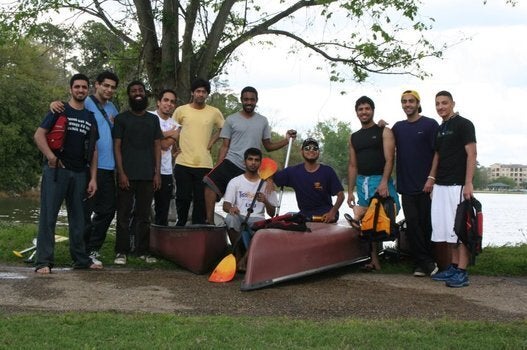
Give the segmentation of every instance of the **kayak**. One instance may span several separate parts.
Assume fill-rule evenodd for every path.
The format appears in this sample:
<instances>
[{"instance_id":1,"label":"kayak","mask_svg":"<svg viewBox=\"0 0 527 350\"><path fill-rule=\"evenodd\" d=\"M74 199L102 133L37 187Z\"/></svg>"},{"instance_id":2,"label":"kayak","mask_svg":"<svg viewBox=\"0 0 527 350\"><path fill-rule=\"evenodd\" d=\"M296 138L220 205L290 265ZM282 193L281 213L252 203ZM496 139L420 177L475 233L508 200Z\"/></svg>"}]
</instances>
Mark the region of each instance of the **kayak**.
<instances>
[{"instance_id":1,"label":"kayak","mask_svg":"<svg viewBox=\"0 0 527 350\"><path fill-rule=\"evenodd\" d=\"M288 231L279 229L262 229L257 231L252 239L248 254L245 276L241 285L241 291L249 291L273 285L282 282L365 261L369 260L369 250L367 242L360 239L358 230L352 227L333 224L311 222L306 224L311 231L305 232Z\"/></svg>"},{"instance_id":2,"label":"kayak","mask_svg":"<svg viewBox=\"0 0 527 350\"><path fill-rule=\"evenodd\" d=\"M154 253L196 274L203 274L211 271L212 269L225 254L227 250L226 231L226 226L204 225L194 225L177 227L175 226L168 226L150 225L150 250Z\"/></svg>"}]
</instances>

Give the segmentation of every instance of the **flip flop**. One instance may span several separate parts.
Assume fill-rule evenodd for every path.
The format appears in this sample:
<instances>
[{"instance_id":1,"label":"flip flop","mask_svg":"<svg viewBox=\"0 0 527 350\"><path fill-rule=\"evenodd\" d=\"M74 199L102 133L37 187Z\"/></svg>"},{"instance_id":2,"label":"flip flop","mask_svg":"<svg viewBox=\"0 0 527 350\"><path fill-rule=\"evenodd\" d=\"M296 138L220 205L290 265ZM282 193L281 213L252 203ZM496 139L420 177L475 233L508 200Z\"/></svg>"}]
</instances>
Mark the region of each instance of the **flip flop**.
<instances>
[{"instance_id":1,"label":"flip flop","mask_svg":"<svg viewBox=\"0 0 527 350\"><path fill-rule=\"evenodd\" d=\"M362 229L361 228L361 224L360 221L353 218L352 218L350 214L346 213L345 212L344 216L347 221L349 224L349 225L358 230Z\"/></svg>"}]
</instances>

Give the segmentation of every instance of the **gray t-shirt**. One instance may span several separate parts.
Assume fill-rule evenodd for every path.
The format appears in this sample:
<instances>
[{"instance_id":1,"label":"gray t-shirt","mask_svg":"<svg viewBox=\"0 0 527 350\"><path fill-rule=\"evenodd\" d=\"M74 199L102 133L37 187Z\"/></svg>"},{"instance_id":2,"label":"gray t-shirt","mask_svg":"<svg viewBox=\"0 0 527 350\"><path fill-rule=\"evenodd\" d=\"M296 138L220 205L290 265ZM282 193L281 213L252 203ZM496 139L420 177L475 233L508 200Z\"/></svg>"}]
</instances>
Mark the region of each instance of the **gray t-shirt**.
<instances>
[{"instance_id":1,"label":"gray t-shirt","mask_svg":"<svg viewBox=\"0 0 527 350\"><path fill-rule=\"evenodd\" d=\"M249 118L244 117L238 112L229 116L228 116L221 131L220 136L222 138L230 139L230 145L227 153L226 158L232 162L241 169L245 169L245 166L243 156L245 151L249 148L256 148L261 149L261 144L262 140L269 139L271 138L271 132L267 118L257 113Z\"/></svg>"}]
</instances>

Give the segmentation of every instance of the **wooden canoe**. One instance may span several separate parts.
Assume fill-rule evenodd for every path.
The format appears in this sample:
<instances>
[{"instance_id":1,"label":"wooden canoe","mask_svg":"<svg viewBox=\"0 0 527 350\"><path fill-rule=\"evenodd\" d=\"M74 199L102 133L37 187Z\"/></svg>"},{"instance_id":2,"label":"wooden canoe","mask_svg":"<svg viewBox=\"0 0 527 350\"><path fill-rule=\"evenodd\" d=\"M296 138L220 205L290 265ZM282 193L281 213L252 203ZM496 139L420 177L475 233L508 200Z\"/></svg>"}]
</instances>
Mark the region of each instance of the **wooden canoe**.
<instances>
[{"instance_id":1,"label":"wooden canoe","mask_svg":"<svg viewBox=\"0 0 527 350\"><path fill-rule=\"evenodd\" d=\"M180 266L196 274L203 274L211 271L212 269L225 254L227 250L226 231L226 226L202 225L194 225L181 227L150 225L150 250L154 253L166 259L174 262Z\"/></svg>"},{"instance_id":2,"label":"wooden canoe","mask_svg":"<svg viewBox=\"0 0 527 350\"><path fill-rule=\"evenodd\" d=\"M307 223L312 232L302 232L286 231L278 229L264 229L257 231L252 240L248 254L246 273L241 285L241 291L248 291L265 287L281 282L364 261L369 260L369 250L367 244L359 238L359 232L352 227L333 224L316 223Z\"/></svg>"}]
</instances>

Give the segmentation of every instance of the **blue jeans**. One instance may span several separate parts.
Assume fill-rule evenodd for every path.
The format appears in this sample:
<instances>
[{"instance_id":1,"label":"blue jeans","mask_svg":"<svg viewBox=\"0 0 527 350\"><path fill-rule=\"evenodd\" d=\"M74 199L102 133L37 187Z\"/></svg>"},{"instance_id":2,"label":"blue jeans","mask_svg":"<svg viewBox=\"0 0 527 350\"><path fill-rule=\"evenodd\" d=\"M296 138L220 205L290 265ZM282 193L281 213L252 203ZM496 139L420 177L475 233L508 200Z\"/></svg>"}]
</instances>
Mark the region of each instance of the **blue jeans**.
<instances>
[{"instance_id":1,"label":"blue jeans","mask_svg":"<svg viewBox=\"0 0 527 350\"><path fill-rule=\"evenodd\" d=\"M100 250L106 238L108 229L115 215L116 207L116 187L115 172L111 170L98 169L97 174L97 191L94 197L89 199L84 202L85 210L85 240L87 252L96 251Z\"/></svg>"},{"instance_id":2,"label":"blue jeans","mask_svg":"<svg viewBox=\"0 0 527 350\"><path fill-rule=\"evenodd\" d=\"M76 172L63 168L49 168L47 164L43 168L41 191L39 225L37 239L37 248L35 265L37 269L47 266L51 268L54 266L54 247L55 241L54 237L57 218L62 203L65 199L68 217L70 252L73 262L73 268L87 268L93 263L86 252L83 234L84 234L84 214L83 201L86 197L87 173L84 171L80 172Z\"/></svg>"}]
</instances>

